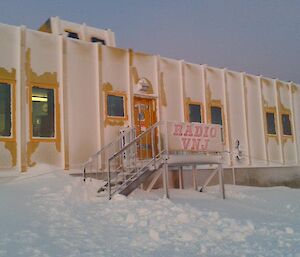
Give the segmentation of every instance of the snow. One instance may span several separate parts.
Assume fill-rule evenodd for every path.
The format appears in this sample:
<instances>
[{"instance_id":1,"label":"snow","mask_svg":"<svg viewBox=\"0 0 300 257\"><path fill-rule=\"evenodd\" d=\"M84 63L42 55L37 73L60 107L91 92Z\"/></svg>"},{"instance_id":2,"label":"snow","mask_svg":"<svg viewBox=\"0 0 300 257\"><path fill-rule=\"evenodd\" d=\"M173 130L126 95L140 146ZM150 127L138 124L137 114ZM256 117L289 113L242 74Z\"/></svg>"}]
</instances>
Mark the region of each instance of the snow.
<instances>
[{"instance_id":1,"label":"snow","mask_svg":"<svg viewBox=\"0 0 300 257\"><path fill-rule=\"evenodd\" d=\"M89 180L84 183L81 178L69 176L66 172L57 170L52 172L33 171L14 178L0 180L0 257L70 256L75 257L81 256L197 256L300 256L300 189L292 189L284 187L262 188L226 185L226 200L220 199L218 187L209 187L206 193L201 193L191 190L170 190L171 200L163 198L163 190L153 190L150 194L139 189L127 198L118 194L110 201L96 194L103 181Z\"/></svg>"}]
</instances>

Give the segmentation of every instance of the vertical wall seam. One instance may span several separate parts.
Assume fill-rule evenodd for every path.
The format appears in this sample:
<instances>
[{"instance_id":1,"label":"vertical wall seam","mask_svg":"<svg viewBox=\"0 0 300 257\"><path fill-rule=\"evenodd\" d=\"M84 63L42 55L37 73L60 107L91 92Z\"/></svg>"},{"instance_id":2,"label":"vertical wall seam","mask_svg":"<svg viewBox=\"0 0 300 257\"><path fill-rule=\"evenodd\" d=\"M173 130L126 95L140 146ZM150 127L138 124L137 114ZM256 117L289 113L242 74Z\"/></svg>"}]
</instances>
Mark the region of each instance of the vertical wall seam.
<instances>
[{"instance_id":1,"label":"vertical wall seam","mask_svg":"<svg viewBox=\"0 0 300 257\"><path fill-rule=\"evenodd\" d=\"M275 92L275 100L276 112L277 120L278 138L279 142L280 160L283 165L285 162L285 158L283 148L282 139L281 122L281 113L279 108L280 100L280 94L279 90L280 90L278 86L277 79L274 79L273 81L273 85Z\"/></svg>"},{"instance_id":2,"label":"vertical wall seam","mask_svg":"<svg viewBox=\"0 0 300 257\"><path fill-rule=\"evenodd\" d=\"M227 70L225 69L222 70L223 86L223 90L224 104L225 128L226 126L225 133L226 131L225 139L227 135L228 143L229 156L230 166L233 166L232 151L232 143L231 132L231 128L230 124L231 124L230 120L229 107L227 85L227 80L226 76Z\"/></svg>"},{"instance_id":3,"label":"vertical wall seam","mask_svg":"<svg viewBox=\"0 0 300 257\"><path fill-rule=\"evenodd\" d=\"M294 137L294 141L296 156L296 163L299 164L299 156L298 141L296 128L295 123L296 123L295 116L295 108L293 94L293 90L292 88L293 86L291 81L289 84L289 97L291 109L291 113L292 123L291 121L292 128L292 132Z\"/></svg>"},{"instance_id":4,"label":"vertical wall seam","mask_svg":"<svg viewBox=\"0 0 300 257\"><path fill-rule=\"evenodd\" d=\"M248 106L247 95L246 96L247 91L245 83L245 72L244 72L242 73L241 73L242 91L242 97L243 105L244 123L246 131L246 140L248 155L248 165L251 165L252 161L251 152L251 147L249 143L249 134L248 119L248 115L247 110Z\"/></svg>"},{"instance_id":5,"label":"vertical wall seam","mask_svg":"<svg viewBox=\"0 0 300 257\"><path fill-rule=\"evenodd\" d=\"M269 165L270 164L268 148L266 137L267 130L266 125L264 121L265 117L264 112L263 95L262 88L262 76L259 76L258 78L259 86L259 90L261 110L261 120L263 127L263 131L262 129L263 134L264 146L265 154L265 158L267 161L267 165Z\"/></svg>"}]
</instances>

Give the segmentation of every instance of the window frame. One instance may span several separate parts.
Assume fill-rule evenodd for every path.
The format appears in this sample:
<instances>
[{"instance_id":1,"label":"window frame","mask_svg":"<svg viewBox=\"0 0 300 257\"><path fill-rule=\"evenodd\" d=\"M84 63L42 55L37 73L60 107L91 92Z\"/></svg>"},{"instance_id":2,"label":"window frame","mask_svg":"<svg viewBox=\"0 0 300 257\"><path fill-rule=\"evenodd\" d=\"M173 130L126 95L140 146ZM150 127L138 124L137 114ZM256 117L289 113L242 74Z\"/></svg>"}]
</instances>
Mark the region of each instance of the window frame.
<instances>
[{"instance_id":1,"label":"window frame","mask_svg":"<svg viewBox=\"0 0 300 257\"><path fill-rule=\"evenodd\" d=\"M278 138L278 129L277 112L276 107L265 107L264 110L264 118L265 128L265 132L267 136L267 137L274 138L277 140ZM276 134L272 134L268 133L268 128L267 117L267 113L273 113L274 117L274 122L275 130Z\"/></svg>"},{"instance_id":2,"label":"window frame","mask_svg":"<svg viewBox=\"0 0 300 257\"><path fill-rule=\"evenodd\" d=\"M127 121L128 119L127 102L127 96L125 92L113 91L105 91L104 96L104 109L105 121ZM108 113L108 96L124 97L123 98L123 104L124 112L124 116L109 116Z\"/></svg>"},{"instance_id":3,"label":"window frame","mask_svg":"<svg viewBox=\"0 0 300 257\"><path fill-rule=\"evenodd\" d=\"M282 134L282 137L285 139L291 138L293 141L294 135L293 126L293 122L291 112L290 110L284 110L280 112L280 122ZM283 123L282 116L284 115L288 115L290 123L290 125L291 135L288 135L284 134Z\"/></svg>"},{"instance_id":4,"label":"window frame","mask_svg":"<svg viewBox=\"0 0 300 257\"><path fill-rule=\"evenodd\" d=\"M69 34L66 35L67 39L68 38L76 40L81 40L80 33L78 33L78 32L71 29L64 29L64 32ZM78 38L71 37L70 38L69 33L72 33L77 34Z\"/></svg>"},{"instance_id":5,"label":"window frame","mask_svg":"<svg viewBox=\"0 0 300 257\"><path fill-rule=\"evenodd\" d=\"M29 106L29 112L30 140L32 142L55 142L58 140L59 126L59 108L58 104L59 102L58 89L58 85L48 84L44 84L31 82L30 85L29 92L28 96L29 96L28 100ZM34 137L33 134L33 126L32 121L33 123L32 104L32 89L33 87L37 87L43 89L50 89L54 90L54 137Z\"/></svg>"},{"instance_id":6,"label":"window frame","mask_svg":"<svg viewBox=\"0 0 300 257\"><path fill-rule=\"evenodd\" d=\"M222 104L221 100L212 100L208 103L207 108L207 115L208 117L207 122L211 124L212 124L212 120L211 109L212 107L216 107L221 109L222 125L220 125L222 129L221 128L222 132L223 136L222 135L223 140L222 140L224 145L225 145L227 141L226 124L225 116L223 104Z\"/></svg>"},{"instance_id":7,"label":"window frame","mask_svg":"<svg viewBox=\"0 0 300 257\"><path fill-rule=\"evenodd\" d=\"M187 98L186 103L185 109L186 108L185 112L186 120L187 122L191 122L190 119L190 105L196 105L200 106L200 112L201 118L200 116L201 120L200 123L203 123L205 119L204 118L204 112L203 103L199 101L195 101L188 99ZM198 123L197 121L196 123Z\"/></svg>"},{"instance_id":8,"label":"window frame","mask_svg":"<svg viewBox=\"0 0 300 257\"><path fill-rule=\"evenodd\" d=\"M107 44L105 39L100 38L96 36L91 36L90 38L90 42L93 43L102 43L100 44L106 46ZM93 39L97 39L99 41L92 41Z\"/></svg>"},{"instance_id":9,"label":"window frame","mask_svg":"<svg viewBox=\"0 0 300 257\"><path fill-rule=\"evenodd\" d=\"M0 136L0 141L3 142L14 142L16 138L16 82L15 80L5 79L0 78L0 83L7 84L10 86L11 94L11 136Z\"/></svg>"}]
</instances>

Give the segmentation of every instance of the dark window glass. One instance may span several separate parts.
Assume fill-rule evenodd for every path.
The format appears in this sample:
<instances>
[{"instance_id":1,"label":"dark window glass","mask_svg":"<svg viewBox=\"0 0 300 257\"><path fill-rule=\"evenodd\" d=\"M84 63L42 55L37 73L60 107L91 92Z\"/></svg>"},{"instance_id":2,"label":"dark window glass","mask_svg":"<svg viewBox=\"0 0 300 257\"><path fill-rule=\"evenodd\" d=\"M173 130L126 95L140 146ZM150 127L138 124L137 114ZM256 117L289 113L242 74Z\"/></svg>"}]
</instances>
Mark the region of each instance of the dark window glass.
<instances>
[{"instance_id":1,"label":"dark window glass","mask_svg":"<svg viewBox=\"0 0 300 257\"><path fill-rule=\"evenodd\" d=\"M11 135L11 87L9 84L5 83L0 83L0 136L6 137L10 137Z\"/></svg>"},{"instance_id":2,"label":"dark window glass","mask_svg":"<svg viewBox=\"0 0 300 257\"><path fill-rule=\"evenodd\" d=\"M71 38L78 39L79 39L78 33L70 31L64 31L69 34L67 36Z\"/></svg>"},{"instance_id":3,"label":"dark window glass","mask_svg":"<svg viewBox=\"0 0 300 257\"><path fill-rule=\"evenodd\" d=\"M221 107L217 107L213 106L212 108L211 106L211 123L213 124L217 124L222 125L222 109Z\"/></svg>"},{"instance_id":4,"label":"dark window glass","mask_svg":"<svg viewBox=\"0 0 300 257\"><path fill-rule=\"evenodd\" d=\"M291 124L290 119L290 115L288 114L282 114L282 123L283 131L283 135L292 135Z\"/></svg>"},{"instance_id":5,"label":"dark window glass","mask_svg":"<svg viewBox=\"0 0 300 257\"><path fill-rule=\"evenodd\" d=\"M222 126L223 125L222 116L222 109L221 107L213 106L211 108L211 123L214 124L218 124ZM222 142L224 142L223 127L221 129L221 136Z\"/></svg>"},{"instance_id":6,"label":"dark window glass","mask_svg":"<svg viewBox=\"0 0 300 257\"><path fill-rule=\"evenodd\" d=\"M54 89L49 89L36 87L32 87L32 121L33 133L33 137L54 137L55 133L54 127L55 127L54 104Z\"/></svg>"},{"instance_id":7,"label":"dark window glass","mask_svg":"<svg viewBox=\"0 0 300 257\"><path fill-rule=\"evenodd\" d=\"M197 104L189 104L189 121L192 122L197 122L201 123L201 106Z\"/></svg>"},{"instance_id":8,"label":"dark window glass","mask_svg":"<svg viewBox=\"0 0 300 257\"><path fill-rule=\"evenodd\" d=\"M102 45L106 45L106 41L102 39L95 37L91 37L91 42L95 43L98 42L102 44Z\"/></svg>"},{"instance_id":9,"label":"dark window glass","mask_svg":"<svg viewBox=\"0 0 300 257\"><path fill-rule=\"evenodd\" d=\"M124 97L122 96L108 95L107 98L107 115L110 116L124 117Z\"/></svg>"},{"instance_id":10,"label":"dark window glass","mask_svg":"<svg viewBox=\"0 0 300 257\"><path fill-rule=\"evenodd\" d=\"M267 125L267 133L270 134L276 135L275 119L275 114L272 112L268 112L266 113Z\"/></svg>"}]
</instances>

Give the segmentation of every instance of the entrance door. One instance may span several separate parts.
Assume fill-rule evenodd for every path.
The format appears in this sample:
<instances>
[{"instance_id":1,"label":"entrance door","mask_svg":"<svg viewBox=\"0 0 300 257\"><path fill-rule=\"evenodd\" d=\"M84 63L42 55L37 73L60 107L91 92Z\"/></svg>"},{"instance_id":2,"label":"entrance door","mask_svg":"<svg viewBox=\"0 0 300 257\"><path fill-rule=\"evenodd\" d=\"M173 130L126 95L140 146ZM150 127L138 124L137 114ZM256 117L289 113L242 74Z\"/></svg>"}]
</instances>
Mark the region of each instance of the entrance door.
<instances>
[{"instance_id":1,"label":"entrance door","mask_svg":"<svg viewBox=\"0 0 300 257\"><path fill-rule=\"evenodd\" d=\"M156 123L156 103L155 99L151 99L136 97L134 97L134 122L137 136L145 131L154 124ZM151 158L152 156L151 134L150 133L146 136L142 137L140 141L138 143L138 158L140 159L144 159Z\"/></svg>"}]
</instances>

